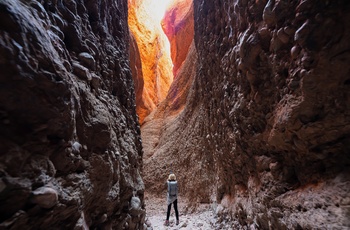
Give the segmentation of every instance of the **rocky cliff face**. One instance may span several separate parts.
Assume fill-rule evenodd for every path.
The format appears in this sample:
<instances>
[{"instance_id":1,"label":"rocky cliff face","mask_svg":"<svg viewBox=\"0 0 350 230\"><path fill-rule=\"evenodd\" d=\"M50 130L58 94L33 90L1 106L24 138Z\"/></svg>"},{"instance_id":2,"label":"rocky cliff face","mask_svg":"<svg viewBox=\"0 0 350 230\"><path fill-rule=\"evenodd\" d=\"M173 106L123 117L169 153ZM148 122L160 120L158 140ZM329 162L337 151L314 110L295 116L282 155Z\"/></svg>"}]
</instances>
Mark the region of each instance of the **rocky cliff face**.
<instances>
[{"instance_id":1,"label":"rocky cliff face","mask_svg":"<svg viewBox=\"0 0 350 230\"><path fill-rule=\"evenodd\" d=\"M146 161L145 166L145 177L146 187L160 193L160 187L170 170L175 171L181 184L182 194L193 200L205 202L216 200L223 208L217 210L223 219L232 219L236 228L282 229L349 228L350 182L349 163L350 139L349 76L350 70L348 64L350 60L349 45L350 32L349 17L350 4L346 1L328 1L322 2L310 0L300 1L257 1L237 0L228 2L200 0L194 1L195 43L198 56L196 74L183 110L176 118L168 120L154 137L144 141ZM152 129L147 122L142 128L143 136Z\"/></svg>"},{"instance_id":2,"label":"rocky cliff face","mask_svg":"<svg viewBox=\"0 0 350 230\"><path fill-rule=\"evenodd\" d=\"M166 12L162 21L162 27L164 31L170 42L171 57L173 64L173 73L175 78L179 69L185 60L193 40L194 34L194 30L193 7L192 0L180 0L178 1L174 1L168 8Z\"/></svg>"},{"instance_id":3,"label":"rocky cliff face","mask_svg":"<svg viewBox=\"0 0 350 230\"><path fill-rule=\"evenodd\" d=\"M138 79L143 79L143 90L136 91L137 95L136 94L137 99L136 103L137 107L137 112L141 125L143 122L145 117L151 113L158 105L162 101L165 99L170 86L173 80L172 67L172 63L168 49L169 49L169 43L161 27L161 18L153 9L162 6L162 2L151 0L129 0L129 12L128 23L130 27L130 30L134 37L138 48L138 53L134 53L139 56L141 61L142 76L138 77Z\"/></svg>"},{"instance_id":4,"label":"rocky cliff face","mask_svg":"<svg viewBox=\"0 0 350 230\"><path fill-rule=\"evenodd\" d=\"M127 1L72 1L68 0L52 1L36 1L2 0L0 4L0 142L0 227L8 229L124 229L137 229L142 225L145 214L143 208L143 184L140 174L142 153L139 127L135 110L133 83L128 61L129 35L127 24Z\"/></svg>"}]
</instances>

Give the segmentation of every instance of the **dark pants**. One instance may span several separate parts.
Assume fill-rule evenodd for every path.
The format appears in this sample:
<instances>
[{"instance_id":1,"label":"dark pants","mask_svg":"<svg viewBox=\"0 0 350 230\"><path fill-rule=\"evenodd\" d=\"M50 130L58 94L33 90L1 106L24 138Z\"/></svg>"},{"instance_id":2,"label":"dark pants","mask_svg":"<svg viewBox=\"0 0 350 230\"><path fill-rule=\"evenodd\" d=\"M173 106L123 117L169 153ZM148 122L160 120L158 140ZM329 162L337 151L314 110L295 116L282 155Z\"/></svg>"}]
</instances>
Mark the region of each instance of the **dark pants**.
<instances>
[{"instance_id":1,"label":"dark pants","mask_svg":"<svg viewBox=\"0 0 350 230\"><path fill-rule=\"evenodd\" d=\"M174 204L174 208L176 216L176 219L179 220L179 217L177 203L177 199L172 203ZM170 204L168 205L167 214L167 219L165 220L169 220L171 207L172 204Z\"/></svg>"}]
</instances>

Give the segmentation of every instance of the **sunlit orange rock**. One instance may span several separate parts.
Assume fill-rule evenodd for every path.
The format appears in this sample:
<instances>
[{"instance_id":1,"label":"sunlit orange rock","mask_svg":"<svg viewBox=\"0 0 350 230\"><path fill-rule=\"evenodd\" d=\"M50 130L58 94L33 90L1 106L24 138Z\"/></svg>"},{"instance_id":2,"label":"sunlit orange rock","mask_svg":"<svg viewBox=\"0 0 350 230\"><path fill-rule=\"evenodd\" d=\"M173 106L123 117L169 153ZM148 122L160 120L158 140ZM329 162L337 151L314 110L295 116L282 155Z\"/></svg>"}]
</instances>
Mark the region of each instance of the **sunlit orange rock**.
<instances>
[{"instance_id":1,"label":"sunlit orange rock","mask_svg":"<svg viewBox=\"0 0 350 230\"><path fill-rule=\"evenodd\" d=\"M193 7L192 0L179 0L172 3L167 10L165 15L162 21L162 27L170 42L171 52L171 57L174 65L173 70L174 76L176 77L180 67L183 63L187 55L192 41L194 36L194 30Z\"/></svg>"},{"instance_id":2,"label":"sunlit orange rock","mask_svg":"<svg viewBox=\"0 0 350 230\"><path fill-rule=\"evenodd\" d=\"M142 64L142 71L144 84L143 91L137 91L143 95L136 95L137 98L141 98L141 100L137 102L137 108L140 124L142 124L144 119L166 96L173 78L172 67L172 61L170 57L169 43L162 29L160 22L162 16L161 13L153 12L161 3L154 0L135 1L129 0L129 17L128 19L129 27L134 36L137 43Z\"/></svg>"}]
</instances>

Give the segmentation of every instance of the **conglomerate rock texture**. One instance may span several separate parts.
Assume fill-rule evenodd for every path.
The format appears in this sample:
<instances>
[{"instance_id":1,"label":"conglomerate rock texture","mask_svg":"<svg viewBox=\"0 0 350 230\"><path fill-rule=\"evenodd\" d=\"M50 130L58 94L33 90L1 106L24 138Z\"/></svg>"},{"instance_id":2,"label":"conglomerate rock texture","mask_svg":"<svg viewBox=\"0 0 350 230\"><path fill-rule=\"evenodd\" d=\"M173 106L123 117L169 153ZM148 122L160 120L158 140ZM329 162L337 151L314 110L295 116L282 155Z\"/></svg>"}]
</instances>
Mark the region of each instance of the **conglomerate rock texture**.
<instances>
[{"instance_id":1,"label":"conglomerate rock texture","mask_svg":"<svg viewBox=\"0 0 350 230\"><path fill-rule=\"evenodd\" d=\"M143 143L145 154L144 176L146 188L153 192L162 193L162 185L171 169L177 176L182 194L194 201L219 203L217 213L221 215L222 220L231 219L236 229L247 227L252 229L350 229L350 37L350 2L343 0L327 1L305 0L300 1L256 0L237 0L227 1L195 0L194 7L195 48L197 55L195 74L181 111L175 116L154 122L166 113L170 115L175 107L167 106L161 115L147 117L142 128Z\"/></svg>"},{"instance_id":2,"label":"conglomerate rock texture","mask_svg":"<svg viewBox=\"0 0 350 230\"><path fill-rule=\"evenodd\" d=\"M145 215L143 200L144 185L140 176L142 165L142 150L139 127L135 107L134 85L129 64L129 33L127 25L127 0L105 0L101 1L87 0L48 0L42 1L0 0L0 175L0 229L140 229L143 224Z\"/></svg>"}]
</instances>

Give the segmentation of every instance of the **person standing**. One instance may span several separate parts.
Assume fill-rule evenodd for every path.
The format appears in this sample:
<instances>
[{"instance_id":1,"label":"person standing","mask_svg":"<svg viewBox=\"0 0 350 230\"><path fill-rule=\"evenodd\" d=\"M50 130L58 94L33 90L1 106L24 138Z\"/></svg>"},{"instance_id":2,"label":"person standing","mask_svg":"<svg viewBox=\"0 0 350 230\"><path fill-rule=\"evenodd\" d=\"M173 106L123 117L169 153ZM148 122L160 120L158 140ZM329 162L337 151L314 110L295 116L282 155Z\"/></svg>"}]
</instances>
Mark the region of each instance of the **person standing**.
<instances>
[{"instance_id":1,"label":"person standing","mask_svg":"<svg viewBox=\"0 0 350 230\"><path fill-rule=\"evenodd\" d=\"M175 174L171 173L168 178L167 185L167 217L165 223L166 226L169 226L169 220L171 208L171 205L174 204L174 208L176 217L176 225L180 224L179 223L179 216L177 204L178 189L178 185L177 183Z\"/></svg>"}]
</instances>

